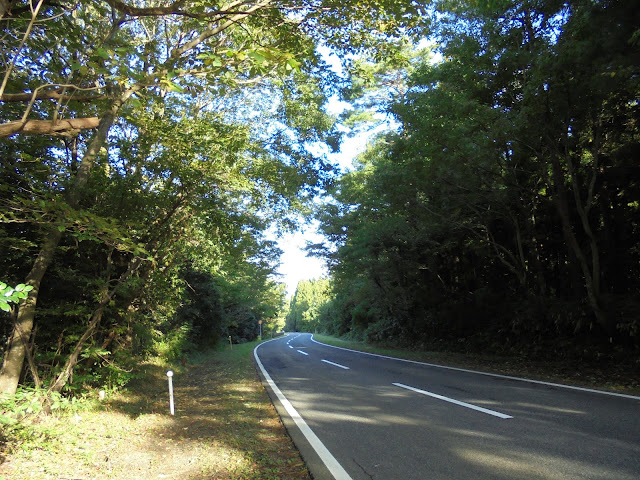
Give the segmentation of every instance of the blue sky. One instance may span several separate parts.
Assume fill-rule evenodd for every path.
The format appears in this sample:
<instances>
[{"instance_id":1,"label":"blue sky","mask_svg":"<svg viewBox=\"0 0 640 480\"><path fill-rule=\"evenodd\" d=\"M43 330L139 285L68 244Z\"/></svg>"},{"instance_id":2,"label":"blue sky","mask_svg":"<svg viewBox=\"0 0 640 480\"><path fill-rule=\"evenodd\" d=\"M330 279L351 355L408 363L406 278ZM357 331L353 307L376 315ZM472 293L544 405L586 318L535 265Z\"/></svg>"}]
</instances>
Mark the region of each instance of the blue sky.
<instances>
[{"instance_id":1,"label":"blue sky","mask_svg":"<svg viewBox=\"0 0 640 480\"><path fill-rule=\"evenodd\" d=\"M313 257L307 257L304 249L307 242L318 243L322 242L322 236L318 234L316 226L307 225L300 231L285 235L278 240L278 245L284 252L281 258L281 264L277 271L282 277L278 280L286 283L288 295L292 296L295 292L297 284L303 280L316 279L328 275L323 260ZM357 137L344 136L340 152L333 154L328 154L328 158L343 170L352 169L354 159L365 150L368 141L383 129L388 128L388 124L377 128ZM326 48L320 46L319 51L325 60L337 74L342 74L342 69L339 58ZM339 101L337 97L332 97L327 105L328 113L338 115L348 108L349 104ZM429 43L426 39L418 44L418 48L426 47ZM435 54L432 61L436 62L441 61L442 57Z\"/></svg>"},{"instance_id":2,"label":"blue sky","mask_svg":"<svg viewBox=\"0 0 640 480\"><path fill-rule=\"evenodd\" d=\"M327 275L327 271L322 260L314 257L307 257L304 249L307 242L320 243L323 237L317 233L317 227L313 225L305 225L301 231L284 235L278 242L278 246L282 249L284 253L281 258L281 263L277 273L282 275L281 281L286 282L288 295L294 295L297 283L303 280L316 279ZM338 153L329 155L330 160L340 166L342 170L352 169L352 160L366 148L367 138L345 138Z\"/></svg>"}]
</instances>

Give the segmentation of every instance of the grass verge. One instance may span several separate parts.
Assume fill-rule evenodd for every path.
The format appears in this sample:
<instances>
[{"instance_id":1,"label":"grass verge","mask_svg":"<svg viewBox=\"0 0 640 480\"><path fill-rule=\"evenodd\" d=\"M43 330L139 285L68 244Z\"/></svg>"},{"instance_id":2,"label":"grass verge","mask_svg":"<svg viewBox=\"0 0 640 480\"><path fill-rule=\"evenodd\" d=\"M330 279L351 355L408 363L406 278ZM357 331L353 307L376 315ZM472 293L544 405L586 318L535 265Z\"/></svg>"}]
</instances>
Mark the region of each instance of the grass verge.
<instances>
[{"instance_id":1,"label":"grass verge","mask_svg":"<svg viewBox=\"0 0 640 480\"><path fill-rule=\"evenodd\" d=\"M190 480L223 479L310 479L309 474L298 452L293 445L256 373L252 358L252 350L257 342L217 350L199 358L198 364L174 369L175 417L169 414L166 370L171 366L151 363L140 365L139 377L121 393L110 397L102 404L93 403L86 409L24 419L20 428L12 428L13 438L6 435L0 467L0 479L75 479L137 479L144 480L170 478Z\"/></svg>"},{"instance_id":2,"label":"grass verge","mask_svg":"<svg viewBox=\"0 0 640 480\"><path fill-rule=\"evenodd\" d=\"M495 373L566 384L588 388L598 389L640 396L640 359L635 365L625 364L597 364L571 360L556 360L534 361L526 358L502 356L486 354L469 354L436 350L430 351L389 348L323 335L314 334L314 338L321 342L334 346L423 362Z\"/></svg>"}]
</instances>

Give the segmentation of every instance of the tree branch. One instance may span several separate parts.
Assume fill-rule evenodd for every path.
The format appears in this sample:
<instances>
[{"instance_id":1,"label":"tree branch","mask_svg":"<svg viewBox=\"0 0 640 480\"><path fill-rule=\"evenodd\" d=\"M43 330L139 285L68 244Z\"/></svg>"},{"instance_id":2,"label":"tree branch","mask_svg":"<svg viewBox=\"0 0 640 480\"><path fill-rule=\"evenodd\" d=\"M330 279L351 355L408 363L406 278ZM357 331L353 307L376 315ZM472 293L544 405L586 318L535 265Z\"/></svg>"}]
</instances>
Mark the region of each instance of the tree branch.
<instances>
[{"instance_id":1,"label":"tree branch","mask_svg":"<svg viewBox=\"0 0 640 480\"><path fill-rule=\"evenodd\" d=\"M88 129L97 128L100 120L98 117L88 117L90 118L61 119L56 122L49 120L41 120L13 121L0 125L0 138L8 137L18 133L25 134L63 136L76 136L81 130Z\"/></svg>"},{"instance_id":2,"label":"tree branch","mask_svg":"<svg viewBox=\"0 0 640 480\"><path fill-rule=\"evenodd\" d=\"M35 8L32 12L32 17L21 41L17 50L8 66L8 67L5 71L1 86L0 87L0 95L3 94L13 69L20 54L31 32L37 16L45 0L39 0Z\"/></svg>"},{"instance_id":3,"label":"tree branch","mask_svg":"<svg viewBox=\"0 0 640 480\"><path fill-rule=\"evenodd\" d=\"M182 10L185 0L178 0L168 6L160 7L137 7L129 5L119 0L105 0L111 7L129 16L142 17L148 17L174 15L192 18L203 19L215 17L223 17L229 15L248 15L252 13L239 10L231 10L231 9L251 2L241 1L237 1L230 4L221 10L214 10L207 12L199 13L195 13Z\"/></svg>"},{"instance_id":4,"label":"tree branch","mask_svg":"<svg viewBox=\"0 0 640 480\"><path fill-rule=\"evenodd\" d=\"M233 14L222 24L203 32L198 36L181 47L174 49L169 56L169 60L176 59L186 52L194 48L209 38L225 30L243 18L254 13L255 12L268 6L273 0L260 0L254 5L244 11Z\"/></svg>"},{"instance_id":5,"label":"tree branch","mask_svg":"<svg viewBox=\"0 0 640 480\"><path fill-rule=\"evenodd\" d=\"M108 97L105 95L78 95L71 93L64 94L59 91L49 91L45 92L40 92L34 97L32 93L20 93L8 94L6 93L0 96L0 101L8 103L20 103L29 102L33 100L45 100L76 101L86 102L89 101L102 100Z\"/></svg>"}]
</instances>

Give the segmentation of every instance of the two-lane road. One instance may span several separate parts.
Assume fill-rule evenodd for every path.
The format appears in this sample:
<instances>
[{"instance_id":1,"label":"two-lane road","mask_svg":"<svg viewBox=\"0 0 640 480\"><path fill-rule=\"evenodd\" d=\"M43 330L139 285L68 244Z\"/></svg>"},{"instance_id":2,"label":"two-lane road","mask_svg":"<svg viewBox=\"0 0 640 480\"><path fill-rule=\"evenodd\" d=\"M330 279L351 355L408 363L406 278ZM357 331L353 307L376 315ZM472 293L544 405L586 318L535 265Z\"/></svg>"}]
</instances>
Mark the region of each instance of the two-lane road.
<instances>
[{"instance_id":1,"label":"two-lane road","mask_svg":"<svg viewBox=\"0 0 640 480\"><path fill-rule=\"evenodd\" d=\"M316 479L448 479L585 479L640 480L640 397L599 392L396 359L336 348L315 342L310 334L291 334L259 345L254 352L261 374L297 446Z\"/></svg>"}]
</instances>

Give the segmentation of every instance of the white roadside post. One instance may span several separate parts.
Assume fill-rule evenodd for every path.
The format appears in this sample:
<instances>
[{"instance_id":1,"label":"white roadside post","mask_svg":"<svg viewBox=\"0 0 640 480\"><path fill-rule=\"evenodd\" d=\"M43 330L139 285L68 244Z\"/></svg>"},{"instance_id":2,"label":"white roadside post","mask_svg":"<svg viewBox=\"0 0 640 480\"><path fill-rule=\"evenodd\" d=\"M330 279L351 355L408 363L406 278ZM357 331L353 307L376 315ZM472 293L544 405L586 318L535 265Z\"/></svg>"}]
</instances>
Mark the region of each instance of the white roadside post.
<instances>
[{"instance_id":1,"label":"white roadside post","mask_svg":"<svg viewBox=\"0 0 640 480\"><path fill-rule=\"evenodd\" d=\"M170 413L173 417L174 413L174 403L173 386L172 381L173 373L170 369L167 373L168 380L169 396Z\"/></svg>"},{"instance_id":2,"label":"white roadside post","mask_svg":"<svg viewBox=\"0 0 640 480\"><path fill-rule=\"evenodd\" d=\"M260 333L259 338L260 342L262 339L262 320L259 320Z\"/></svg>"},{"instance_id":3,"label":"white roadside post","mask_svg":"<svg viewBox=\"0 0 640 480\"><path fill-rule=\"evenodd\" d=\"M229 338L230 345L230 349L232 349L232 338L231 336L227 337Z\"/></svg>"}]
</instances>

